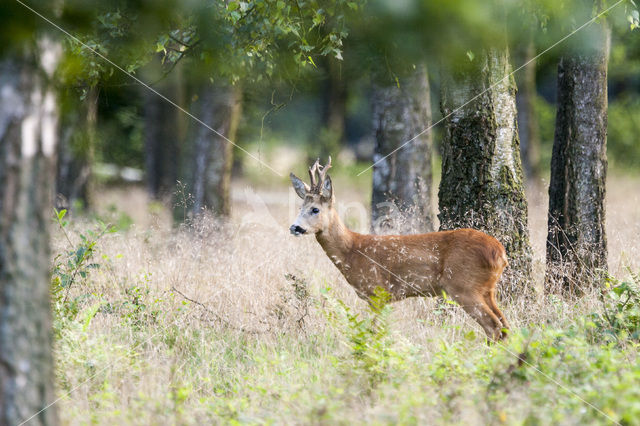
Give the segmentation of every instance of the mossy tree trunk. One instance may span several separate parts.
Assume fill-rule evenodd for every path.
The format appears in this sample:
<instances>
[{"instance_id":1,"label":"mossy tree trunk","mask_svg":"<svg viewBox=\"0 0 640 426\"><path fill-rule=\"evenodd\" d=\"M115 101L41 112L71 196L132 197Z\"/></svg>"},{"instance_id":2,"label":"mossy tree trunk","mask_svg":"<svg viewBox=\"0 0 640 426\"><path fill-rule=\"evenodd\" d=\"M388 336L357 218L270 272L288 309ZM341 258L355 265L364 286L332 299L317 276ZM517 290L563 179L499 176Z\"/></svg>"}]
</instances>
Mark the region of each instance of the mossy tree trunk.
<instances>
[{"instance_id":1,"label":"mossy tree trunk","mask_svg":"<svg viewBox=\"0 0 640 426\"><path fill-rule=\"evenodd\" d=\"M231 207L230 192L233 145L199 123L192 122L184 157L182 175L187 186L181 190L188 195L188 199L184 200L187 205L186 210L189 215L194 216L206 210L220 216L229 216ZM204 122L230 140L234 140L241 112L241 99L239 87L230 86L210 86L202 89L193 104L192 112ZM185 210L178 198L176 208L177 219L185 220L179 216Z\"/></svg>"},{"instance_id":2,"label":"mossy tree trunk","mask_svg":"<svg viewBox=\"0 0 640 426\"><path fill-rule=\"evenodd\" d=\"M374 158L372 194L372 228L374 232L386 233L390 232L411 233L429 232L434 230L434 214L432 204L432 133L428 131L413 139L431 125L430 90L426 66L419 66L416 70L398 81L375 82L372 102L373 124L376 140Z\"/></svg>"},{"instance_id":3,"label":"mossy tree trunk","mask_svg":"<svg viewBox=\"0 0 640 426\"><path fill-rule=\"evenodd\" d=\"M531 285L531 251L527 223L527 203L523 186L523 176L516 120L515 83L511 76L505 78L510 72L507 48L486 50L475 56L474 60L465 59L453 70L446 70L443 74L441 110L446 118L443 145L442 178L439 190L439 199L441 230L465 227L480 229L497 238L506 248L510 267L505 271L502 289L513 294ZM479 97L468 103L475 96Z\"/></svg>"},{"instance_id":4,"label":"mossy tree trunk","mask_svg":"<svg viewBox=\"0 0 640 426\"><path fill-rule=\"evenodd\" d=\"M29 424L57 425L56 406L42 410L55 399L53 381L52 332L50 300L50 265L48 225L51 221L53 184L55 180L55 163L59 113L56 96L49 82L61 51L60 45L48 39L40 39L39 49L29 48L19 49L19 53L6 53L0 60L0 178L0 425L17 425L30 418Z\"/></svg>"},{"instance_id":5,"label":"mossy tree trunk","mask_svg":"<svg viewBox=\"0 0 640 426\"><path fill-rule=\"evenodd\" d=\"M597 284L601 276L600 271L607 269L607 243L605 229L605 184L607 169L606 146L607 122L607 69L609 46L609 32L605 23L595 23L591 26L588 46L563 56L558 67L558 106L551 167L547 248L547 267L546 280L548 288L575 291Z\"/></svg>"}]
</instances>

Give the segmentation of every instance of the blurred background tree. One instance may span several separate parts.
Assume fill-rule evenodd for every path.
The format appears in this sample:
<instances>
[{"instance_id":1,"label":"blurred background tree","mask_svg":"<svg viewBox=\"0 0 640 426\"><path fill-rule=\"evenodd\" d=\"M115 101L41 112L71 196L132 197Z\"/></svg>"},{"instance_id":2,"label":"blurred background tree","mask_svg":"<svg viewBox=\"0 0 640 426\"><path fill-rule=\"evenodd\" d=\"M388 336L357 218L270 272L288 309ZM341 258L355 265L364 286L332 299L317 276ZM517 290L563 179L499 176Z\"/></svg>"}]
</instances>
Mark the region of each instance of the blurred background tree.
<instances>
[{"instance_id":1,"label":"blurred background tree","mask_svg":"<svg viewBox=\"0 0 640 426\"><path fill-rule=\"evenodd\" d=\"M217 108L207 124L225 134L239 123L243 88L251 91L253 85L265 86L301 80L309 68L317 69L316 62L331 64L341 56L342 43L347 35L345 21L347 13L355 13L361 6L361 1L301 1L293 3L281 1L243 1L188 3L164 1L156 3L99 3L91 12L86 4L64 3L68 20L81 13L90 14L82 19L93 24L78 29L84 44L96 49L130 72L139 72L156 91L163 92L180 107L200 115L217 105L228 104L227 108ZM167 196L175 193L175 181L180 180L182 184L180 191L188 193L189 215L206 208L223 215L229 215L229 184L233 150L225 146L229 143L219 137L197 129L200 125L175 113L176 107L148 92L136 93L123 87L129 82L82 45L71 42L68 69L77 68L77 73L65 72L82 87L93 88L82 93L94 97L85 101L88 106L95 105L95 85L118 87L132 98L130 105L144 105L145 122L144 137L147 187L152 197L174 200ZM340 141L344 126L343 109L335 84L340 83L335 70L329 73L335 83L328 96L325 121L330 123L332 139ZM71 151L85 157L92 155L94 143L80 140ZM111 144L102 143L102 154L107 157L116 148ZM129 136L141 137L136 127ZM78 179L87 174L81 166Z\"/></svg>"},{"instance_id":2,"label":"blurred background tree","mask_svg":"<svg viewBox=\"0 0 640 426\"><path fill-rule=\"evenodd\" d=\"M46 225L53 181L60 195L58 205L80 210L91 207L105 185L145 185L150 197L176 207L177 222L209 210L221 216L229 215L231 173L256 185L287 185L286 181L257 163L255 157L269 163L281 173L304 166L302 158L333 154L336 175L353 176L428 128L431 121L436 126L362 175L369 180L374 223L382 216L376 206L389 201L403 213L416 212L420 223L409 230L466 225L469 212L494 220L488 229L505 243L513 260L511 269L526 281L529 271L524 185L551 181L551 222L584 223L584 216L603 229L593 241L601 256L592 268L606 264L603 199L606 161L614 173L636 173L640 166L640 145L636 140L640 124L640 42L637 36L639 13L631 1L596 3L590 0L520 0L493 2L426 0L373 0L123 1L92 1L28 2L83 43L64 35L19 3L9 0L0 5L2 78L6 93L17 92L17 99L2 97L2 176L6 181L13 173L21 183L19 190L34 190L34 197L12 199L11 185L3 186L3 236L11 226L22 226L25 240L3 239L3 254L15 248L37 272L25 286L43 308L46 304ZM57 174L44 148L12 168L23 137L7 130L23 129L29 107L40 111L45 98L29 97L31 91L48 92L55 93L55 114L61 115L55 138L59 140ZM592 139L580 136L578 114L570 105L597 103L598 127L588 162L567 148L567 142L583 144ZM38 50L38 42L47 30L64 48L56 71L48 74L41 66L52 49ZM499 77L535 57L536 61L514 76L521 87L519 121L497 126L503 115L513 116L514 80ZM614 8L567 41L546 50L606 7ZM16 263L3 258L3 293L10 290ZM598 76L594 90L568 83L583 73ZM32 318L45 345L33 347L48 349L46 317ZM233 146L185 114L186 110L242 147ZM440 182L439 222L433 211L433 184ZM39 256L33 261L16 247L26 241ZM610 28L610 48L603 49L602 27ZM550 232L550 247L570 247ZM507 177L496 159L512 158ZM28 186L32 168L46 171ZM556 215L566 207L577 213L570 218ZM502 131L509 134L508 144L496 144ZM576 205L584 190L596 195ZM494 101L501 96L509 107L507 112ZM559 179L564 172L576 177L569 182ZM144 85L122 72L118 67L144 81ZM496 219L508 212L512 222ZM597 60L583 61L585 55L597 55ZM526 174L521 174L520 151ZM570 236L571 244L584 236ZM476 102L465 103L481 92Z\"/></svg>"},{"instance_id":3,"label":"blurred background tree","mask_svg":"<svg viewBox=\"0 0 640 426\"><path fill-rule=\"evenodd\" d=\"M508 247L517 275L528 281L529 272L525 182L537 183L549 176L554 124L553 104L557 96L554 65L572 47L567 41L535 60L535 55L593 17L593 3L583 1L543 2L520 1L479 5L469 0L454 3L438 1L243 1L180 3L168 0L157 3L109 2L89 7L86 2L65 2L61 20L81 39L130 71L138 73L151 86L219 132L262 156L283 141L311 157L343 154L343 161L385 159L374 164L372 186L372 225L396 212L407 233L436 227L433 198L432 165L442 163L439 203L440 228L471 225L465 217L481 222ZM126 167L143 171L150 196L173 206L178 223L206 209L223 216L229 216L231 170L243 171L250 157L145 88L140 87L81 45L68 40L64 69L65 85L81 95L69 99L82 104L81 120L73 106L62 142L58 188L64 198L79 199L89 207L93 166L105 172L100 179L121 180L142 175L122 173ZM519 129L515 124L511 149L515 164L509 185L482 178L464 201L460 188L472 181L465 173L493 170L502 151L495 144L502 127L489 126L494 108L481 107L483 96L458 111L486 111L488 115L477 124L486 127L487 145L480 143L461 165L461 154L478 135L472 132L463 137L459 120L450 118L394 153L395 149L460 107L470 98L496 83L500 73L480 70L504 57L494 49L515 53L497 70L506 73L526 62L531 63L514 75L521 86L517 96ZM637 153L621 153L616 137L627 141L636 120L612 101L612 108L621 122L612 133L612 162L628 166ZM600 20L610 19L614 37L628 40L638 12L627 1ZM622 82L614 93L627 106L637 98L637 82L622 69L613 73ZM637 42L614 48L620 64L637 55ZM449 95L464 87L457 102ZM511 96L517 91L512 82L505 91ZM105 161L117 167L97 167ZM575 36L578 45L589 40Z\"/></svg>"},{"instance_id":4,"label":"blurred background tree","mask_svg":"<svg viewBox=\"0 0 640 426\"><path fill-rule=\"evenodd\" d=\"M14 2L0 6L0 24L5 29L0 37L0 424L19 424L32 417L32 424L57 425L57 409L41 410L55 399L53 382L52 329L50 302L50 254L48 225L51 220L53 186L60 111L55 86L55 72L62 53L59 34L53 31L20 5ZM42 1L38 6L47 7ZM54 11L47 9L52 17Z\"/></svg>"},{"instance_id":5,"label":"blurred background tree","mask_svg":"<svg viewBox=\"0 0 640 426\"><path fill-rule=\"evenodd\" d=\"M431 102L429 80L426 66L422 64L412 65L411 70L397 70L401 75L384 72L374 81L372 91L372 105L373 125L375 134L374 163L372 173L372 230L380 232L390 232L412 233L429 232L435 230L432 190L433 139L430 131L425 131L431 124Z\"/></svg>"},{"instance_id":6,"label":"blurred background tree","mask_svg":"<svg viewBox=\"0 0 640 426\"><path fill-rule=\"evenodd\" d=\"M358 158L370 158L373 151L373 128L370 103L372 92L369 75L375 65L384 69L387 62L407 63L406 58L426 60L434 93L440 93L440 79L438 72L442 59L470 51L495 39L495 25L488 7L467 2L392 2L371 0L359 13L349 13L363 4L352 2L336 2L343 9L328 9L323 2L300 2L298 7L286 2L265 2L261 9L249 2L228 2L225 8L207 8L167 1L153 3L102 2L98 5L87 2L66 2L61 22L73 33L95 45L116 62L133 71L160 91L172 95L181 105L188 103L186 70L201 62L206 74L215 80L228 79L233 84L241 83L245 119L240 120L238 132L245 144L270 144L273 139L307 146L313 157L347 146L356 152ZM98 138L107 133L109 142L97 142L95 161L144 169L144 136L139 123L131 126L132 114L138 119L142 116L146 89L138 90L136 84L81 46L67 40L66 88L82 89L98 84ZM521 65L520 51L540 51L572 29L552 23L577 19L578 13L562 3L538 2L535 22L522 26L522 2L507 3L508 42L518 56L513 67ZM612 110L621 111L617 104L632 105L637 85L633 65L637 58L637 40L629 30L628 16L631 11L626 4L612 12L613 25L612 64L610 91ZM562 45L538 59L533 105L541 107L535 118L539 120L542 171L548 173L553 129L552 104L555 100L555 67ZM621 124L610 131L611 163L630 167L637 155L629 152L628 135L634 124L633 114L616 113ZM342 128L343 141L330 150L319 149L323 139L320 134L325 127ZM182 89L163 88L171 78L182 81ZM202 28L210 30L211 34L198 42ZM264 16L271 16L270 27L261 23ZM360 140L368 141L368 150L357 145ZM330 104L343 113L328 113ZM438 108L433 108L435 121L439 118ZM436 147L441 147L440 138L435 138ZM431 102L438 102L436 94Z\"/></svg>"}]
</instances>

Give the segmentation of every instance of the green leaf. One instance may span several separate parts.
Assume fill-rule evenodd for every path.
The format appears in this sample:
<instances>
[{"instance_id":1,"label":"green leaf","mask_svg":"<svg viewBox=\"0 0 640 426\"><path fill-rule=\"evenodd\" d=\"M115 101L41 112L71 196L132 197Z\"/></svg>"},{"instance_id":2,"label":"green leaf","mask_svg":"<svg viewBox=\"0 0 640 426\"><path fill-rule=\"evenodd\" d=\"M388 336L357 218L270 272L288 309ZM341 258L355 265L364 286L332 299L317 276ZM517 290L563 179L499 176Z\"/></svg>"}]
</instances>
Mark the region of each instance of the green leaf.
<instances>
[{"instance_id":1,"label":"green leaf","mask_svg":"<svg viewBox=\"0 0 640 426\"><path fill-rule=\"evenodd\" d=\"M86 310L85 314L83 316L82 322L83 324L82 329L85 333L87 331L89 327L92 320L95 316L104 303L104 302L101 301L96 303Z\"/></svg>"},{"instance_id":2,"label":"green leaf","mask_svg":"<svg viewBox=\"0 0 640 426\"><path fill-rule=\"evenodd\" d=\"M84 246L80 246L75 253L76 261L76 263L79 263L83 258L86 252L86 247Z\"/></svg>"}]
</instances>

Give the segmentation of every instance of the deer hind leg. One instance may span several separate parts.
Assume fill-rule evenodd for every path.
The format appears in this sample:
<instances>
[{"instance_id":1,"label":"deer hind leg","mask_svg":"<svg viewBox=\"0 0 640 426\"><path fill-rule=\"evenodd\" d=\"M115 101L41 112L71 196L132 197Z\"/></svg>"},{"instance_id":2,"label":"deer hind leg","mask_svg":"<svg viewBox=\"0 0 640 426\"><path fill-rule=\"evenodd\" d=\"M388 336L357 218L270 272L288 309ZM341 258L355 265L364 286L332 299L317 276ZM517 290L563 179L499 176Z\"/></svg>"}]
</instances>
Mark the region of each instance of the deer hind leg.
<instances>
[{"instance_id":1,"label":"deer hind leg","mask_svg":"<svg viewBox=\"0 0 640 426\"><path fill-rule=\"evenodd\" d=\"M497 292L493 289L486 294L485 295L485 301L494 314L498 317L502 325L501 338L505 338L507 333L504 331L510 328L505 316L502 312L498 307L495 296Z\"/></svg>"},{"instance_id":2,"label":"deer hind leg","mask_svg":"<svg viewBox=\"0 0 640 426\"><path fill-rule=\"evenodd\" d=\"M451 294L452 298L475 320L479 323L489 338L494 341L503 338L502 333L503 325L498 317L489 306L483 297L478 294Z\"/></svg>"}]
</instances>

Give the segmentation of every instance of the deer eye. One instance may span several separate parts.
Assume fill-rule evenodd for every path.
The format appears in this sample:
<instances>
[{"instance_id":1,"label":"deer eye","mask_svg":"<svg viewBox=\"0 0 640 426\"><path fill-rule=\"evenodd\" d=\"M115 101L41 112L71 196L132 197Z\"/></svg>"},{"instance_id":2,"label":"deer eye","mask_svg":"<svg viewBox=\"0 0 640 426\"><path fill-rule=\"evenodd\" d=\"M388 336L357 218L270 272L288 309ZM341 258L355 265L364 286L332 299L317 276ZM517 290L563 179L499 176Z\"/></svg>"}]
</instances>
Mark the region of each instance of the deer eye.
<instances>
[{"instance_id":1,"label":"deer eye","mask_svg":"<svg viewBox=\"0 0 640 426\"><path fill-rule=\"evenodd\" d=\"M313 214L315 214L319 213L319 209L317 207L313 207L311 210L312 215Z\"/></svg>"}]
</instances>

